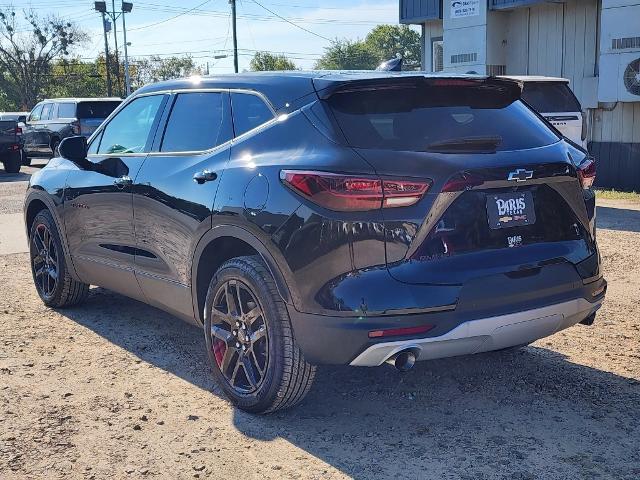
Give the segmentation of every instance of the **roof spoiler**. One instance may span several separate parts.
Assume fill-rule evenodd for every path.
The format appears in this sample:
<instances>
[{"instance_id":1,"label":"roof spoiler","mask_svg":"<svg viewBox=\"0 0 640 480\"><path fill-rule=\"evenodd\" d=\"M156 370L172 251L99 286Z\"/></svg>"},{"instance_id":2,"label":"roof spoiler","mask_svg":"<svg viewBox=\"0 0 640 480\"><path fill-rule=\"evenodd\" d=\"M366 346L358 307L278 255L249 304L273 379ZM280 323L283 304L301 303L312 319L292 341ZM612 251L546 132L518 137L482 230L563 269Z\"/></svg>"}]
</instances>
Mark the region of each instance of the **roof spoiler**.
<instances>
[{"instance_id":1,"label":"roof spoiler","mask_svg":"<svg viewBox=\"0 0 640 480\"><path fill-rule=\"evenodd\" d=\"M506 103L511 103L521 98L523 83L514 79L480 76L476 77L468 76L453 76L399 75L375 78L352 80L338 80L327 78L314 79L314 84L319 98L325 100L336 94L359 91L410 88L447 87L476 88L489 91L494 95L498 95Z\"/></svg>"}]
</instances>

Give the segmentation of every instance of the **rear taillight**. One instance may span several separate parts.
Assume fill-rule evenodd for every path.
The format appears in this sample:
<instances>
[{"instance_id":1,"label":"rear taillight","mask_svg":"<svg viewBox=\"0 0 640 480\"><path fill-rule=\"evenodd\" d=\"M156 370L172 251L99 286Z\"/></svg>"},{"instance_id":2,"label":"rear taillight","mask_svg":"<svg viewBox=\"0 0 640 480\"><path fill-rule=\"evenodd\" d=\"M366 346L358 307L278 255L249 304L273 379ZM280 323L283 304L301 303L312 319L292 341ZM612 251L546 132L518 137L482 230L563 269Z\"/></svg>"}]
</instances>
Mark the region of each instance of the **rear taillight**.
<instances>
[{"instance_id":1,"label":"rear taillight","mask_svg":"<svg viewBox=\"0 0 640 480\"><path fill-rule=\"evenodd\" d=\"M300 194L317 204L328 209L338 211L362 211L409 206L417 203L428 190L431 184L431 180L408 180L382 179L374 177L345 175L325 172L285 170L281 172L281 180L288 186Z\"/></svg>"},{"instance_id":2,"label":"rear taillight","mask_svg":"<svg viewBox=\"0 0 640 480\"><path fill-rule=\"evenodd\" d=\"M22 135L23 133L23 131L21 127L17 126L16 126L15 130L15 134L18 136Z\"/></svg>"},{"instance_id":3,"label":"rear taillight","mask_svg":"<svg viewBox=\"0 0 640 480\"><path fill-rule=\"evenodd\" d=\"M578 177L583 188L588 189L592 188L596 178L596 165L594 160L590 158L586 158L582 164L578 166L577 171Z\"/></svg>"},{"instance_id":4,"label":"rear taillight","mask_svg":"<svg viewBox=\"0 0 640 480\"><path fill-rule=\"evenodd\" d=\"M81 128L80 123L79 121L75 121L71 123L72 130L74 135L80 135L81 133Z\"/></svg>"}]
</instances>

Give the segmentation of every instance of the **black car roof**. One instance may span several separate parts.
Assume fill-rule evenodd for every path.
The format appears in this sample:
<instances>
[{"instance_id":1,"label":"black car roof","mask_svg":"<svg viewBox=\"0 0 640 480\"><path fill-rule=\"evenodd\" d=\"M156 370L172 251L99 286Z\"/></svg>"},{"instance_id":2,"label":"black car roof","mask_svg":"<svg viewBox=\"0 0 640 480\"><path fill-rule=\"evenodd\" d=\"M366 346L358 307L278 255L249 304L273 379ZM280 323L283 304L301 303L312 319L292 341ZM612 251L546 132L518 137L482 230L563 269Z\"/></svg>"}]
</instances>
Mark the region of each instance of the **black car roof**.
<instances>
[{"instance_id":1,"label":"black car roof","mask_svg":"<svg viewBox=\"0 0 640 480\"><path fill-rule=\"evenodd\" d=\"M136 95L159 91L215 88L232 89L244 89L258 92L267 97L277 111L286 108L288 104L293 105L301 99L318 91L356 81L374 81L378 80L416 77L429 78L447 78L485 80L490 77L475 75L430 74L423 72L389 72L367 71L280 71L276 72L249 72L237 74L226 74L206 76L196 76L174 80L164 81L148 85L136 91ZM504 80L492 79L498 82L512 82L509 80Z\"/></svg>"}]
</instances>

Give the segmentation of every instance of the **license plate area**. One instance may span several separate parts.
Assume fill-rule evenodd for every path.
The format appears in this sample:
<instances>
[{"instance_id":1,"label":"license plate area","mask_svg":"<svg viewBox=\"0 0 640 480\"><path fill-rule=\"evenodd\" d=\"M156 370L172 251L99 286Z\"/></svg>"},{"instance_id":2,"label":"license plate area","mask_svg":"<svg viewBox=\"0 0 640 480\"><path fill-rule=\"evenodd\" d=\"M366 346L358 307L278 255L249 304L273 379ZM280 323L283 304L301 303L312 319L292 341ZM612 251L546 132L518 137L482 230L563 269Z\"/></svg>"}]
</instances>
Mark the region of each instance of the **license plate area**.
<instances>
[{"instance_id":1,"label":"license plate area","mask_svg":"<svg viewBox=\"0 0 640 480\"><path fill-rule=\"evenodd\" d=\"M533 225L536 221L536 217L533 196L529 190L522 192L517 192L488 194L486 198L486 208L489 227L494 230L513 227Z\"/></svg>"}]
</instances>

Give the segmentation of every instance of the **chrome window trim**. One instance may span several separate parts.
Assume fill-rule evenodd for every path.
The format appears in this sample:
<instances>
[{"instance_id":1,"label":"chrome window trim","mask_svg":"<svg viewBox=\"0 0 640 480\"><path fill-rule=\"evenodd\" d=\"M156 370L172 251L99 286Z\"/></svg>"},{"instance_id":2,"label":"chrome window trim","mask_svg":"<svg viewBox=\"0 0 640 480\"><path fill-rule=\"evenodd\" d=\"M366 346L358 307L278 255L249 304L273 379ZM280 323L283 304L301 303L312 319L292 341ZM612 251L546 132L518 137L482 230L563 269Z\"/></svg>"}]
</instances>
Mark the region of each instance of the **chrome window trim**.
<instances>
[{"instance_id":1,"label":"chrome window trim","mask_svg":"<svg viewBox=\"0 0 640 480\"><path fill-rule=\"evenodd\" d=\"M94 141L94 137L98 136L118 113L129 104L139 98L154 95L175 95L183 93L229 93L227 94L237 93L254 95L260 98L267 106L273 115L272 119L252 129L219 145L206 150L174 152L123 153L121 154L88 154L88 158L97 157L128 157L144 155L157 157L160 156L181 156L204 155L216 153L220 150L229 146L240 139L241 141L256 133L261 129L267 128L279 121L276 110L266 96L262 93L254 90L239 88L220 88L213 87L209 88L191 88L171 89L135 94L122 103L103 123L91 136L86 143L89 145Z\"/></svg>"}]
</instances>

